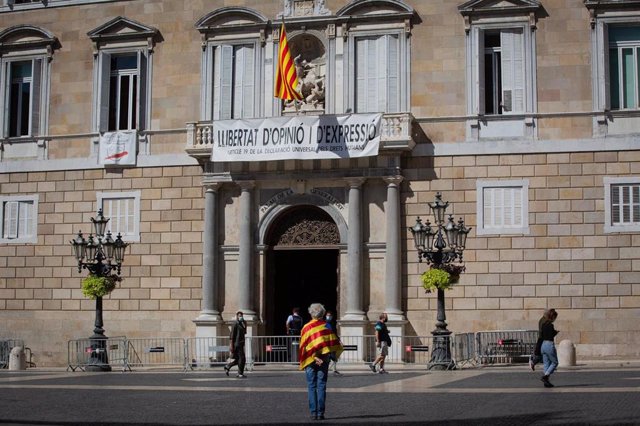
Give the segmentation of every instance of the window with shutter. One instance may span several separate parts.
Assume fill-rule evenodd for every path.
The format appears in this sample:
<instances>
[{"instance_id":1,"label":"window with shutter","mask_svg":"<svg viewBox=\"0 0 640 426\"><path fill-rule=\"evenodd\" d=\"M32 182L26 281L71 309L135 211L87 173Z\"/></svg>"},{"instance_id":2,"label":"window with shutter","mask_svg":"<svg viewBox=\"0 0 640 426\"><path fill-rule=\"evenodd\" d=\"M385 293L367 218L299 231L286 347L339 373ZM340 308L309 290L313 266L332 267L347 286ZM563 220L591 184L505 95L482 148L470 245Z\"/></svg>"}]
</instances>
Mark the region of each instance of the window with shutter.
<instances>
[{"instance_id":1,"label":"window with shutter","mask_svg":"<svg viewBox=\"0 0 640 426\"><path fill-rule=\"evenodd\" d=\"M33 65L31 61L17 61L10 64L9 70L10 90L10 95L9 100L10 104L9 121L9 137L29 136L29 131L31 93Z\"/></svg>"},{"instance_id":2,"label":"window with shutter","mask_svg":"<svg viewBox=\"0 0 640 426\"><path fill-rule=\"evenodd\" d=\"M505 30L480 31L481 43L483 47L484 55L477 57L481 61L474 69L482 70L483 79L477 78L477 81L482 81L481 86L476 89L476 93L483 95L484 102L478 104L483 106L483 114L499 114L520 113L524 112L524 98L525 94L524 81L523 37L521 29L503 29Z\"/></svg>"},{"instance_id":3,"label":"window with shutter","mask_svg":"<svg viewBox=\"0 0 640 426\"><path fill-rule=\"evenodd\" d=\"M591 18L592 61L591 80L593 97L592 106L593 110L599 112L592 119L594 137L604 137L611 135L627 135L636 133L640 125L640 118L636 112L640 107L640 14L637 7L630 7L629 2L613 0L584 0L585 6L589 11ZM619 232L610 227L609 232ZM612 115L609 111L615 111ZM613 226L610 222L607 226Z\"/></svg>"},{"instance_id":4,"label":"window with shutter","mask_svg":"<svg viewBox=\"0 0 640 426\"><path fill-rule=\"evenodd\" d=\"M479 194L477 210L479 223L478 234L501 234L528 233L527 203L528 181L478 181L477 188Z\"/></svg>"},{"instance_id":5,"label":"window with shutter","mask_svg":"<svg viewBox=\"0 0 640 426\"><path fill-rule=\"evenodd\" d=\"M256 51L254 45L220 45L215 47L213 66L213 111L214 119L254 118L255 114L254 110L256 95L256 72L255 59Z\"/></svg>"},{"instance_id":6,"label":"window with shutter","mask_svg":"<svg viewBox=\"0 0 640 426\"><path fill-rule=\"evenodd\" d=\"M122 131L148 130L151 111L151 90L152 60L155 44L161 40L159 29L119 16L86 33L94 44L94 48L98 53L94 58L94 130L101 133Z\"/></svg>"},{"instance_id":7,"label":"window with shutter","mask_svg":"<svg viewBox=\"0 0 640 426\"><path fill-rule=\"evenodd\" d=\"M119 233L124 237L131 241L139 241L140 203L140 191L131 191L133 192L111 193L97 193L98 207L103 208L103 214L110 219L107 225L106 229L111 231L114 237Z\"/></svg>"},{"instance_id":8,"label":"window with shutter","mask_svg":"<svg viewBox=\"0 0 640 426\"><path fill-rule=\"evenodd\" d=\"M113 54L105 51L100 54L99 64L100 82L100 109L99 128L100 132L124 130L132 130L142 128L138 122L139 112L146 114L147 107L146 102L146 78L144 79L145 87L140 87L140 75L146 75L146 54L140 51L122 54ZM140 97L140 93L145 94L144 99Z\"/></svg>"},{"instance_id":9,"label":"window with shutter","mask_svg":"<svg viewBox=\"0 0 640 426\"><path fill-rule=\"evenodd\" d=\"M524 71L522 38L522 30L517 29L513 30L509 29L500 31L501 64L502 84L502 99L503 113L519 113L523 112L524 91Z\"/></svg>"},{"instance_id":10,"label":"window with shutter","mask_svg":"<svg viewBox=\"0 0 640 426\"><path fill-rule=\"evenodd\" d=\"M610 104L611 109L617 110L624 109L637 109L640 105L640 92L639 88L640 84L640 26L622 26L608 25L607 27L609 76Z\"/></svg>"},{"instance_id":11,"label":"window with shutter","mask_svg":"<svg viewBox=\"0 0 640 426\"><path fill-rule=\"evenodd\" d=\"M627 225L640 224L640 184L636 185L611 185L611 221L613 225Z\"/></svg>"},{"instance_id":12,"label":"window with shutter","mask_svg":"<svg viewBox=\"0 0 640 426\"><path fill-rule=\"evenodd\" d=\"M4 204L4 221L3 238L8 239L14 239L18 237L19 206L19 202L11 201Z\"/></svg>"},{"instance_id":13,"label":"window with shutter","mask_svg":"<svg viewBox=\"0 0 640 426\"><path fill-rule=\"evenodd\" d=\"M35 138L46 133L48 123L47 110L48 98L42 98L49 95L49 89L51 53L60 46L57 39L48 32L42 29L34 27L15 26L0 32L0 44L3 50L0 60L0 99L2 99L2 108L0 108L0 138ZM26 50L25 46L34 46Z\"/></svg>"},{"instance_id":14,"label":"window with shutter","mask_svg":"<svg viewBox=\"0 0 640 426\"><path fill-rule=\"evenodd\" d=\"M500 7L496 7L496 2L470 0L458 7L466 22L466 47L467 69L466 82L467 112L471 117L467 120L466 133L468 140L497 139L523 139L528 140L537 138L538 128L537 124L536 53L537 21L545 16L541 2L537 0L523 2L517 1L500 3Z\"/></svg>"},{"instance_id":15,"label":"window with shutter","mask_svg":"<svg viewBox=\"0 0 640 426\"><path fill-rule=\"evenodd\" d=\"M355 76L355 98L356 112L362 113L367 112L398 112L400 107L399 78L400 70L399 45L398 36L393 33L374 37L364 37L356 39L355 44L356 53Z\"/></svg>"},{"instance_id":16,"label":"window with shutter","mask_svg":"<svg viewBox=\"0 0 640 426\"><path fill-rule=\"evenodd\" d=\"M0 242L9 243L33 243L37 241L36 229L37 225L37 196L10 196L8 197L0 197L0 224L2 227L2 232L0 236Z\"/></svg>"},{"instance_id":17,"label":"window with shutter","mask_svg":"<svg viewBox=\"0 0 640 426\"><path fill-rule=\"evenodd\" d=\"M640 231L640 177L603 177L604 189L604 231L607 233L624 232L636 232Z\"/></svg>"}]
</instances>

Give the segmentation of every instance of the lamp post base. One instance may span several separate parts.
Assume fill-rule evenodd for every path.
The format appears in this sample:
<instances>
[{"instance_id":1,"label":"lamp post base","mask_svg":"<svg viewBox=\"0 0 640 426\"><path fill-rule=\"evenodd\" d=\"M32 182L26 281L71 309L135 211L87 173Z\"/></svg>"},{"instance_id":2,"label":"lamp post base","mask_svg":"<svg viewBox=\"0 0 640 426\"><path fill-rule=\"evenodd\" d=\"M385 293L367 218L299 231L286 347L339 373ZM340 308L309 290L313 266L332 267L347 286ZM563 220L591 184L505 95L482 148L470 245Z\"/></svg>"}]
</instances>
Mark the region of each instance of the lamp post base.
<instances>
[{"instance_id":1,"label":"lamp post base","mask_svg":"<svg viewBox=\"0 0 640 426\"><path fill-rule=\"evenodd\" d=\"M111 365L97 362L94 365L90 359L90 364L89 364L85 367L85 371L90 372L108 372L112 371Z\"/></svg>"},{"instance_id":2,"label":"lamp post base","mask_svg":"<svg viewBox=\"0 0 640 426\"><path fill-rule=\"evenodd\" d=\"M90 337L90 349L91 353L86 366L85 371L94 372L104 372L113 371L109 364L108 353L108 338L105 336L97 333Z\"/></svg>"},{"instance_id":3,"label":"lamp post base","mask_svg":"<svg viewBox=\"0 0 640 426\"><path fill-rule=\"evenodd\" d=\"M427 366L428 370L444 371L457 369L451 355L451 332L449 331L434 330L432 333L433 337L433 346L430 360Z\"/></svg>"}]
</instances>

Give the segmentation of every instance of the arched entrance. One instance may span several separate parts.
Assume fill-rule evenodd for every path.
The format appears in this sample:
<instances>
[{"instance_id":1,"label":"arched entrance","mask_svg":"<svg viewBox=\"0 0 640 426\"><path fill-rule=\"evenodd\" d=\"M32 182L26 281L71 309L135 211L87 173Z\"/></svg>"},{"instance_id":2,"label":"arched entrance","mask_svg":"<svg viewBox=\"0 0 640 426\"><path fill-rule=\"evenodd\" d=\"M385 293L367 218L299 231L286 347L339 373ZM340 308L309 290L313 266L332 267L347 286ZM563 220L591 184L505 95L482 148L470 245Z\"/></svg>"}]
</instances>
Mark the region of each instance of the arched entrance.
<instances>
[{"instance_id":1,"label":"arched entrance","mask_svg":"<svg viewBox=\"0 0 640 426\"><path fill-rule=\"evenodd\" d=\"M336 312L338 305L339 254L338 245L340 241L338 227L329 215L321 209L314 206L304 205L289 208L282 212L270 228L265 239L269 247L266 260L265 315L265 332L269 335L285 335L285 322L293 307L299 307L305 321L309 319L306 309L313 302L323 303L327 309Z\"/></svg>"}]
</instances>

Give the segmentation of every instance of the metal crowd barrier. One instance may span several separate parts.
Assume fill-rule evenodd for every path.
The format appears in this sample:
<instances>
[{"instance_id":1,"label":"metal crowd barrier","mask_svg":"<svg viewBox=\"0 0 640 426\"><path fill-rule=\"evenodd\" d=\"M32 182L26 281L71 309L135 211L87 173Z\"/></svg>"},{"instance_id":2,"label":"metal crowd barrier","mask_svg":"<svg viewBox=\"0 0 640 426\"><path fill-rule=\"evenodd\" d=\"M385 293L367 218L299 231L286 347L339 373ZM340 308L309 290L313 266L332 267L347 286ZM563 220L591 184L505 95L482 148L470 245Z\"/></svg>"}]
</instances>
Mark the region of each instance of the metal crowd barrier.
<instances>
[{"instance_id":1,"label":"metal crowd barrier","mask_svg":"<svg viewBox=\"0 0 640 426\"><path fill-rule=\"evenodd\" d=\"M373 354L371 351L371 336L339 336L344 349L338 361L339 363L343 364L354 363L371 362Z\"/></svg>"},{"instance_id":2,"label":"metal crowd barrier","mask_svg":"<svg viewBox=\"0 0 640 426\"><path fill-rule=\"evenodd\" d=\"M475 366L477 361L475 345L475 333L460 333L460 334L453 334L452 355L453 359L457 367L462 367L466 365L471 365Z\"/></svg>"},{"instance_id":3,"label":"metal crowd barrier","mask_svg":"<svg viewBox=\"0 0 640 426\"><path fill-rule=\"evenodd\" d=\"M505 331L484 331L475 333L476 339L476 352L478 360L481 364L510 363L517 362L526 362L533 351L538 337L538 330L507 330Z\"/></svg>"},{"instance_id":4,"label":"metal crowd barrier","mask_svg":"<svg viewBox=\"0 0 640 426\"><path fill-rule=\"evenodd\" d=\"M230 356L229 348L230 346L230 339L227 337L203 337L199 338L186 338L185 343L186 358L188 361L188 368L195 369L209 368L225 364Z\"/></svg>"},{"instance_id":5,"label":"metal crowd barrier","mask_svg":"<svg viewBox=\"0 0 640 426\"><path fill-rule=\"evenodd\" d=\"M130 367L181 367L186 368L188 363L186 349L185 340L181 338L136 338L134 339L126 339L127 347L127 365Z\"/></svg>"},{"instance_id":6,"label":"metal crowd barrier","mask_svg":"<svg viewBox=\"0 0 640 426\"><path fill-rule=\"evenodd\" d=\"M127 352L126 338L122 337L112 337L104 340L104 345L97 339L77 339L68 341L68 365L67 370L75 371L78 369L85 372L86 367L94 363L94 358L99 357L103 350L107 352L108 361L111 366L121 367L123 371L130 368L127 363L128 357Z\"/></svg>"},{"instance_id":7,"label":"metal crowd barrier","mask_svg":"<svg viewBox=\"0 0 640 426\"><path fill-rule=\"evenodd\" d=\"M287 336L252 336L247 338L247 343L245 347L245 351L247 358L247 363L250 370L257 364L298 364L299 346L300 336Z\"/></svg>"},{"instance_id":8,"label":"metal crowd barrier","mask_svg":"<svg viewBox=\"0 0 640 426\"><path fill-rule=\"evenodd\" d=\"M11 350L15 347L24 347L25 351L29 348L25 348L23 340L17 339L4 338L0 338L0 369L8 368L9 364Z\"/></svg>"},{"instance_id":9,"label":"metal crowd barrier","mask_svg":"<svg viewBox=\"0 0 640 426\"><path fill-rule=\"evenodd\" d=\"M85 369L100 350L107 350L110 365L121 367L123 371L136 367L180 367L188 370L219 367L225 364L229 358L229 337L128 339L124 337L108 338L103 349L91 339L77 339L68 342L68 370ZM451 357L458 368L466 365L525 362L534 349L538 334L537 330L509 330L454 334L450 335ZM247 369L251 370L256 365L279 364L292 366L299 363L299 336L247 336L245 350L247 361ZM392 344L385 362L421 365L429 365L435 348L433 336L392 336ZM338 361L342 364L371 363L378 356L374 335L360 336L340 336L345 350ZM0 339L0 353L8 363L10 349L22 341Z\"/></svg>"},{"instance_id":10,"label":"metal crowd barrier","mask_svg":"<svg viewBox=\"0 0 640 426\"><path fill-rule=\"evenodd\" d=\"M403 344L404 356L402 362L409 364L427 365L431 359L432 352L434 347L433 340L433 336L405 336Z\"/></svg>"},{"instance_id":11,"label":"metal crowd barrier","mask_svg":"<svg viewBox=\"0 0 640 426\"><path fill-rule=\"evenodd\" d=\"M430 358L432 345L432 336L391 336L392 343L387 356L385 362L390 363L403 363L407 364L420 363L426 364ZM371 363L376 359L378 351L375 341L375 336L371 335L365 336L341 336L344 351L341 356L339 362L344 363Z\"/></svg>"}]
</instances>

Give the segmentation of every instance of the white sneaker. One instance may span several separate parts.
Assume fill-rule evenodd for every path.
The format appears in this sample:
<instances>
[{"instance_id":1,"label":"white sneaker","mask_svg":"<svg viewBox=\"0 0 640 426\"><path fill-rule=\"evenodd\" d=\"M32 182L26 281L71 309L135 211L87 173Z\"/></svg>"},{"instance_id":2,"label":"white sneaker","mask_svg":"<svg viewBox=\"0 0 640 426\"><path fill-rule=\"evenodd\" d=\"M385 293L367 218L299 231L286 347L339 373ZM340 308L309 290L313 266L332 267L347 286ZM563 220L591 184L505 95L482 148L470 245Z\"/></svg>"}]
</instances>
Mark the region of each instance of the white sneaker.
<instances>
[{"instance_id":1,"label":"white sneaker","mask_svg":"<svg viewBox=\"0 0 640 426\"><path fill-rule=\"evenodd\" d=\"M387 374L387 371L386 370L381 368L378 372L380 374Z\"/></svg>"},{"instance_id":2,"label":"white sneaker","mask_svg":"<svg viewBox=\"0 0 640 426\"><path fill-rule=\"evenodd\" d=\"M246 376L242 374L239 374L235 377L240 378L246 378Z\"/></svg>"}]
</instances>

